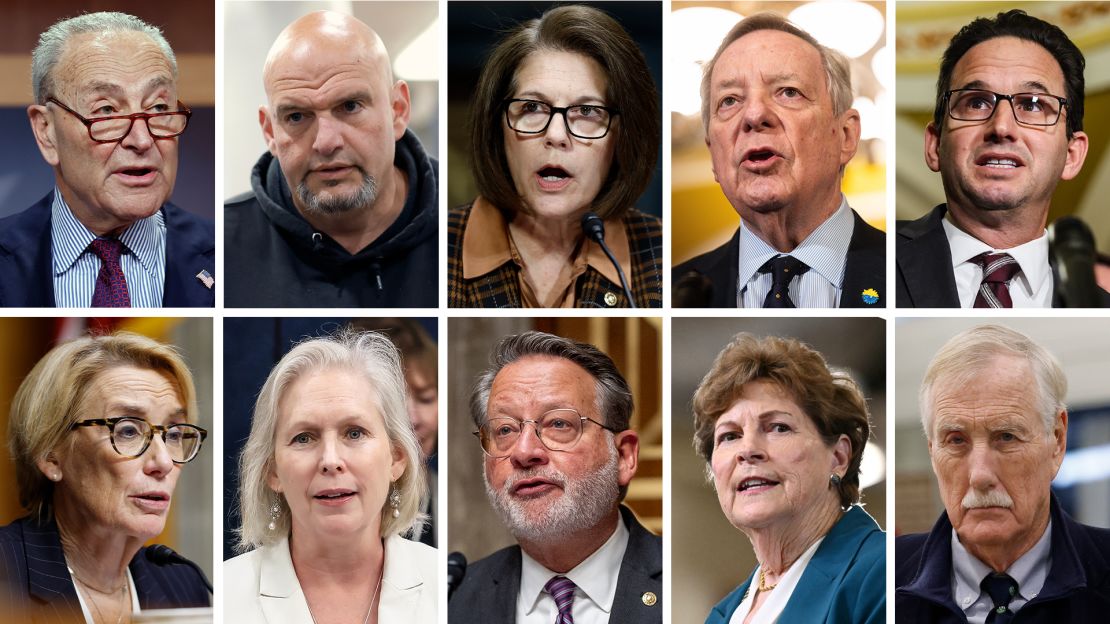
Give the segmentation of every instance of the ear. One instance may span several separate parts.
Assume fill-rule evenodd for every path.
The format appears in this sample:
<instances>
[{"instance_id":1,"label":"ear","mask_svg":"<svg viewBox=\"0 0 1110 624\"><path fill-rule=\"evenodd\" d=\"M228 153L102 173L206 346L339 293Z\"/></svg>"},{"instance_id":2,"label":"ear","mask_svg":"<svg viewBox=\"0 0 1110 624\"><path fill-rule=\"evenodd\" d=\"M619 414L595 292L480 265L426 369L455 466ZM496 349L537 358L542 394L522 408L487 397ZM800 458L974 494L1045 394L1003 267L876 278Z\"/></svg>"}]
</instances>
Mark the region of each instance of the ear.
<instances>
[{"instance_id":1,"label":"ear","mask_svg":"<svg viewBox=\"0 0 1110 624\"><path fill-rule=\"evenodd\" d=\"M841 166L846 165L855 155L861 135L861 122L859 112L854 109L849 109L842 114L838 125L841 133L840 162Z\"/></svg>"},{"instance_id":2,"label":"ear","mask_svg":"<svg viewBox=\"0 0 1110 624\"><path fill-rule=\"evenodd\" d=\"M60 161L57 150L55 134L57 127L45 105L31 105L26 109L37 145L44 160L53 167L58 165Z\"/></svg>"},{"instance_id":3,"label":"ear","mask_svg":"<svg viewBox=\"0 0 1110 624\"><path fill-rule=\"evenodd\" d=\"M851 442L847 435L842 433L832 448L832 459L830 469L836 474L843 477L848 469L852 454L852 447Z\"/></svg>"},{"instance_id":4,"label":"ear","mask_svg":"<svg viewBox=\"0 0 1110 624\"><path fill-rule=\"evenodd\" d=\"M409 89L406 82L398 79L392 88L391 102L393 118L394 140L400 140L408 126L411 110Z\"/></svg>"},{"instance_id":5,"label":"ear","mask_svg":"<svg viewBox=\"0 0 1110 624\"><path fill-rule=\"evenodd\" d=\"M266 479L268 486L275 492L281 494L283 490L280 480L277 475L274 466L271 466L267 474Z\"/></svg>"},{"instance_id":6,"label":"ear","mask_svg":"<svg viewBox=\"0 0 1110 624\"><path fill-rule=\"evenodd\" d=\"M260 106L258 111L259 121L268 151L276 158L276 147L274 138L273 121L266 106Z\"/></svg>"},{"instance_id":7,"label":"ear","mask_svg":"<svg viewBox=\"0 0 1110 624\"><path fill-rule=\"evenodd\" d=\"M1085 132L1080 131L1075 133L1068 143L1067 153L1064 167L1061 176L1061 180L1070 180L1077 176L1083 166L1089 147L1089 139Z\"/></svg>"},{"instance_id":8,"label":"ear","mask_svg":"<svg viewBox=\"0 0 1110 624\"><path fill-rule=\"evenodd\" d=\"M639 449L638 434L631 430L626 430L614 435L614 443L618 452L618 484L623 487L628 485L636 473L638 466L638 453Z\"/></svg>"},{"instance_id":9,"label":"ear","mask_svg":"<svg viewBox=\"0 0 1110 624\"><path fill-rule=\"evenodd\" d=\"M926 127L925 140L925 161L930 170L936 172L940 172L939 159L940 161L939 152L940 132L936 127L935 122L929 122Z\"/></svg>"},{"instance_id":10,"label":"ear","mask_svg":"<svg viewBox=\"0 0 1110 624\"><path fill-rule=\"evenodd\" d=\"M396 444L392 445L392 462L390 470L391 476L391 481L397 481L404 473L406 468L407 458L400 446Z\"/></svg>"},{"instance_id":11,"label":"ear","mask_svg":"<svg viewBox=\"0 0 1110 624\"><path fill-rule=\"evenodd\" d=\"M60 460L52 450L44 456L35 461L36 466L48 480L56 482L61 481L64 477L61 467Z\"/></svg>"},{"instance_id":12,"label":"ear","mask_svg":"<svg viewBox=\"0 0 1110 624\"><path fill-rule=\"evenodd\" d=\"M1058 414L1055 420L1055 425L1053 431L1053 445L1054 443L1053 456L1054 468L1053 473L1054 477L1060 468L1066 452L1067 444L1068 412L1064 408Z\"/></svg>"}]
</instances>

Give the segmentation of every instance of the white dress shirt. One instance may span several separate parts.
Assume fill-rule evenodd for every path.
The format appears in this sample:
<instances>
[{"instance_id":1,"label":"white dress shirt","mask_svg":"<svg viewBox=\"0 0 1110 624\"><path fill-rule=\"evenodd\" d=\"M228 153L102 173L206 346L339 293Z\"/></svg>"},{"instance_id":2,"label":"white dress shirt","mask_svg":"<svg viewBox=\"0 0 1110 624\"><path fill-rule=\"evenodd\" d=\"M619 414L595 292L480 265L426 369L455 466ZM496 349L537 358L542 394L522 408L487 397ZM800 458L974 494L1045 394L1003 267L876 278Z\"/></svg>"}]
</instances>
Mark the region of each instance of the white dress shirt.
<instances>
[{"instance_id":1,"label":"white dress shirt","mask_svg":"<svg viewBox=\"0 0 1110 624\"><path fill-rule=\"evenodd\" d=\"M1016 260L1021 269L1009 283L1009 290L1014 308L1048 308L1052 307L1053 281L1051 268L1048 261L1049 254L1047 232L1038 238L1010 249L995 249L953 225L946 216L942 223L951 251L954 275L961 308L972 308L983 279L983 268L970 260L985 252L1009 254Z\"/></svg>"},{"instance_id":2,"label":"white dress shirt","mask_svg":"<svg viewBox=\"0 0 1110 624\"><path fill-rule=\"evenodd\" d=\"M629 531L618 517L615 531L603 545L573 569L563 574L550 571L522 550L521 579L516 611L518 624L551 624L558 617L558 608L554 600L543 587L554 576L564 576L576 584L572 606L573 619L576 624L608 624L613 607L618 575L629 540Z\"/></svg>"},{"instance_id":3,"label":"white dress shirt","mask_svg":"<svg viewBox=\"0 0 1110 624\"><path fill-rule=\"evenodd\" d=\"M953 528L951 546L953 566L952 592L955 602L964 612L970 624L983 624L993 607L993 599L980 588L981 581L993 570L966 550ZM1016 612L1025 604L1037 596L1042 589L1051 565L1051 519L1044 533L1031 549L1018 558L1005 572L1018 583L1018 594L1011 599L1008 608Z\"/></svg>"},{"instance_id":4,"label":"white dress shirt","mask_svg":"<svg viewBox=\"0 0 1110 624\"><path fill-rule=\"evenodd\" d=\"M837 210L788 254L803 262L810 267L806 272L792 280L788 287L790 298L797 308L837 307L840 299L848 249L854 230L854 216L842 194L842 200ZM760 273L759 269L769 260L782 254L759 237L741 221L740 230L737 308L761 308L774 280L770 273Z\"/></svg>"},{"instance_id":5,"label":"white dress shirt","mask_svg":"<svg viewBox=\"0 0 1110 624\"><path fill-rule=\"evenodd\" d=\"M751 624L776 624L780 615L787 605L797 585L809 562L816 552L825 537L821 537L800 556L780 578L778 583L752 619ZM760 566L756 571L742 601L731 617L728 624L742 624L750 612L757 594Z\"/></svg>"},{"instance_id":6,"label":"white dress shirt","mask_svg":"<svg viewBox=\"0 0 1110 624\"><path fill-rule=\"evenodd\" d=\"M129 595L131 596L131 604L132 614L137 614L142 611L138 597L138 593L129 566L126 570L126 579L128 586ZM79 600L84 620L88 624L97 624L85 600L84 594L83 590L78 587L76 579L73 581L74 588ZM70 570L71 576L74 576L72 570Z\"/></svg>"}]
</instances>

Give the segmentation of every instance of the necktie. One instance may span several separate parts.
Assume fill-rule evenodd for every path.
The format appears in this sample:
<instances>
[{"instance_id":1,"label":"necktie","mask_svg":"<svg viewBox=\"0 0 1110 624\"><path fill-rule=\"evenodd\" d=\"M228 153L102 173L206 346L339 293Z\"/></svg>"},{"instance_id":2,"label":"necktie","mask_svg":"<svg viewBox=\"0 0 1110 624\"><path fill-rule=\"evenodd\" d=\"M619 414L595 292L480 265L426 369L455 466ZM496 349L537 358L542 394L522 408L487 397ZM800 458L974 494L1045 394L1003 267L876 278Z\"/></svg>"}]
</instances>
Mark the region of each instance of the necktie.
<instances>
[{"instance_id":1,"label":"necktie","mask_svg":"<svg viewBox=\"0 0 1110 624\"><path fill-rule=\"evenodd\" d=\"M90 243L89 249L101 259L101 266L97 276L91 307L131 307L131 302L127 286L120 262L120 258L124 245L117 239L107 239L97 238Z\"/></svg>"},{"instance_id":2,"label":"necktie","mask_svg":"<svg viewBox=\"0 0 1110 624\"><path fill-rule=\"evenodd\" d=\"M801 261L789 255L781 255L773 258L760 267L759 272L765 274L769 272L772 276L772 287L767 293L762 308L796 308L795 303L789 298L789 286L792 280L806 272L810 267Z\"/></svg>"},{"instance_id":3,"label":"necktie","mask_svg":"<svg viewBox=\"0 0 1110 624\"><path fill-rule=\"evenodd\" d=\"M993 603L993 607L985 620L986 624L1006 624L1012 621L1014 613L1007 607L1018 591L1018 584L1010 575L990 573L981 581L981 589L989 595Z\"/></svg>"},{"instance_id":4,"label":"necktie","mask_svg":"<svg viewBox=\"0 0 1110 624\"><path fill-rule=\"evenodd\" d=\"M576 586L572 580L562 576L556 576L549 580L545 585L545 589L553 598L558 608L558 616L554 624L574 624L572 612L572 605Z\"/></svg>"},{"instance_id":5,"label":"necktie","mask_svg":"<svg viewBox=\"0 0 1110 624\"><path fill-rule=\"evenodd\" d=\"M977 256L971 259L983 269L983 280L975 299L974 308L1013 308L1008 283L1021 269L1016 260L1008 254L993 254L988 252Z\"/></svg>"}]
</instances>

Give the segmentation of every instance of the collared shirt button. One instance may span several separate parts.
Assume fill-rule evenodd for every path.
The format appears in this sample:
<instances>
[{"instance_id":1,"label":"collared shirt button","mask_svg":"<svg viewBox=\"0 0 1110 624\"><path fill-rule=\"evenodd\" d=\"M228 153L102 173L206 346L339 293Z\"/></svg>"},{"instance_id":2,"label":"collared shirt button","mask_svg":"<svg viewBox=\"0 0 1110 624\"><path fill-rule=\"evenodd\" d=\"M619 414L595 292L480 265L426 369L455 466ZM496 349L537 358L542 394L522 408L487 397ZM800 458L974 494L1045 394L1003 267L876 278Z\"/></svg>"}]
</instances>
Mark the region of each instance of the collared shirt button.
<instances>
[{"instance_id":1,"label":"collared shirt button","mask_svg":"<svg viewBox=\"0 0 1110 624\"><path fill-rule=\"evenodd\" d=\"M604 302L607 306L612 307L616 306L618 302L618 297L612 292L606 292L603 298Z\"/></svg>"}]
</instances>

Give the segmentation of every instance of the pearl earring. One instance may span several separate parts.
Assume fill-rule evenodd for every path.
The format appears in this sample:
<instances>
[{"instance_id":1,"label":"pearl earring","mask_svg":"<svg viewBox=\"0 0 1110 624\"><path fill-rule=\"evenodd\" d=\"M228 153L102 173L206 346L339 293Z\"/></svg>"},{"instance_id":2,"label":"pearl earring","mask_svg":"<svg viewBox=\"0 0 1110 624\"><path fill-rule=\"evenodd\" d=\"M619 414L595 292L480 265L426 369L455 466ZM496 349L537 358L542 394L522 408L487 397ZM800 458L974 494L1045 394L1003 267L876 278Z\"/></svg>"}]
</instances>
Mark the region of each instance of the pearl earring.
<instances>
[{"instance_id":1,"label":"pearl earring","mask_svg":"<svg viewBox=\"0 0 1110 624\"><path fill-rule=\"evenodd\" d=\"M392 516L395 518L399 518L400 514L399 508L401 500L401 495L398 487L394 484L389 495L389 502L392 509Z\"/></svg>"},{"instance_id":2,"label":"pearl earring","mask_svg":"<svg viewBox=\"0 0 1110 624\"><path fill-rule=\"evenodd\" d=\"M276 502L272 504L270 511L271 519L268 525L268 529L271 531L275 530L277 526L277 521L280 515L281 508L279 504Z\"/></svg>"}]
</instances>

